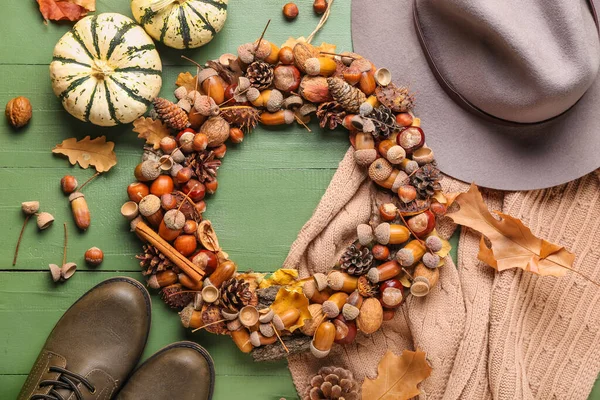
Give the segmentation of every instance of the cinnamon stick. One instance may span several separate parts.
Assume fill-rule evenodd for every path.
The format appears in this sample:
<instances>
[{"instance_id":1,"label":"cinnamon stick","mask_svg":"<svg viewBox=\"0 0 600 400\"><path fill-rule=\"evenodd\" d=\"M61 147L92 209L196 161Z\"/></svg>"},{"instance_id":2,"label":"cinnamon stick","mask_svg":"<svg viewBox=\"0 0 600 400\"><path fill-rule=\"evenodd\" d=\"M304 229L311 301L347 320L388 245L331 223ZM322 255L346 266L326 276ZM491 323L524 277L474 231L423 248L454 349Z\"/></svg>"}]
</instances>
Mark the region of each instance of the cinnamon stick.
<instances>
[{"instance_id":1,"label":"cinnamon stick","mask_svg":"<svg viewBox=\"0 0 600 400\"><path fill-rule=\"evenodd\" d=\"M135 227L135 231L140 238L148 242L154 246L190 278L197 283L204 277L205 273L203 270L194 264L180 253L166 241L160 237L157 233L144 222L140 220Z\"/></svg>"}]
</instances>

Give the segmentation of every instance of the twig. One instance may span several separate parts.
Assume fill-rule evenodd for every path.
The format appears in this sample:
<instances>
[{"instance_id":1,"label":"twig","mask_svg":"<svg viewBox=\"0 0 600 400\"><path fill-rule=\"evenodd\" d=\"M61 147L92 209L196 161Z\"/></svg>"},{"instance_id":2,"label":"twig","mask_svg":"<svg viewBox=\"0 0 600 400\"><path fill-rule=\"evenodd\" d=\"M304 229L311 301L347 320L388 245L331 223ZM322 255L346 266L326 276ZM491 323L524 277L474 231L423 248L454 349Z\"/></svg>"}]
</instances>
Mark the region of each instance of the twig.
<instances>
[{"instance_id":1,"label":"twig","mask_svg":"<svg viewBox=\"0 0 600 400\"><path fill-rule=\"evenodd\" d=\"M97 172L85 182L76 189L76 191L81 192L84 187L93 180L101 174L101 172Z\"/></svg>"},{"instance_id":2,"label":"twig","mask_svg":"<svg viewBox=\"0 0 600 400\"><path fill-rule=\"evenodd\" d=\"M400 211L398 211L398 214L404 224L417 241L419 241L419 243L425 247L426 247L425 242L417 236L414 232L410 227L404 217Z\"/></svg>"},{"instance_id":3,"label":"twig","mask_svg":"<svg viewBox=\"0 0 600 400\"><path fill-rule=\"evenodd\" d=\"M234 96L218 105L218 107L220 107L225 104L232 101L233 100L235 100L235 96ZM248 87L247 89L241 91L236 95L240 95L245 93L252 87Z\"/></svg>"},{"instance_id":4,"label":"twig","mask_svg":"<svg viewBox=\"0 0 600 400\"><path fill-rule=\"evenodd\" d=\"M312 130L298 117L295 113L294 116L297 122L303 126L307 129L307 131L312 133Z\"/></svg>"},{"instance_id":5,"label":"twig","mask_svg":"<svg viewBox=\"0 0 600 400\"><path fill-rule=\"evenodd\" d=\"M310 44L312 40L318 31L324 26L328 19L330 15L330 12L334 2L334 0L330 0L326 11L322 16L317 26L313 32L308 36L306 41Z\"/></svg>"},{"instance_id":6,"label":"twig","mask_svg":"<svg viewBox=\"0 0 600 400\"><path fill-rule=\"evenodd\" d=\"M290 353L289 349L288 348L283 341L278 332L277 329L272 322L270 323L273 328L274 331L278 339L282 345L286 353Z\"/></svg>"},{"instance_id":7,"label":"twig","mask_svg":"<svg viewBox=\"0 0 600 400\"><path fill-rule=\"evenodd\" d=\"M337 56L349 58L356 60L358 58L352 55L348 54L343 54L331 52L321 51L318 53L323 54Z\"/></svg>"},{"instance_id":8,"label":"twig","mask_svg":"<svg viewBox=\"0 0 600 400\"><path fill-rule=\"evenodd\" d=\"M196 332L197 331L213 325L215 325L219 323L227 321L225 320L227 319L223 319L221 320L215 321L204 325L197 328L193 330L192 331L192 332Z\"/></svg>"},{"instance_id":9,"label":"twig","mask_svg":"<svg viewBox=\"0 0 600 400\"><path fill-rule=\"evenodd\" d=\"M407 274L410 279L413 280L414 280L414 277L403 267L402 266L402 271L406 274Z\"/></svg>"},{"instance_id":10,"label":"twig","mask_svg":"<svg viewBox=\"0 0 600 400\"><path fill-rule=\"evenodd\" d=\"M33 214L28 214L25 218L16 246L12 265L15 266L16 264L19 250L20 244L21 243L25 228L28 222L32 215Z\"/></svg>"},{"instance_id":11,"label":"twig","mask_svg":"<svg viewBox=\"0 0 600 400\"><path fill-rule=\"evenodd\" d=\"M260 45L261 41L262 41L271 21L271 19L269 19L260 37L254 50L254 54L257 51Z\"/></svg>"},{"instance_id":12,"label":"twig","mask_svg":"<svg viewBox=\"0 0 600 400\"><path fill-rule=\"evenodd\" d=\"M193 60L183 55L182 54L181 58L186 60L192 63L198 67L198 68L203 69L205 68L200 64Z\"/></svg>"},{"instance_id":13,"label":"twig","mask_svg":"<svg viewBox=\"0 0 600 400\"><path fill-rule=\"evenodd\" d=\"M177 210L179 212L181 208L187 199L191 201L191 200L189 197L189 196L192 192L198 185L200 183L196 183L189 191L188 194L183 193L185 197L184 198L179 206ZM195 207L195 203L192 202L192 203Z\"/></svg>"},{"instance_id":14,"label":"twig","mask_svg":"<svg viewBox=\"0 0 600 400\"><path fill-rule=\"evenodd\" d=\"M64 237L63 256L63 260L62 265L64 265L66 264L67 254L68 236L67 231L67 224L65 223L63 223L64 229Z\"/></svg>"}]
</instances>

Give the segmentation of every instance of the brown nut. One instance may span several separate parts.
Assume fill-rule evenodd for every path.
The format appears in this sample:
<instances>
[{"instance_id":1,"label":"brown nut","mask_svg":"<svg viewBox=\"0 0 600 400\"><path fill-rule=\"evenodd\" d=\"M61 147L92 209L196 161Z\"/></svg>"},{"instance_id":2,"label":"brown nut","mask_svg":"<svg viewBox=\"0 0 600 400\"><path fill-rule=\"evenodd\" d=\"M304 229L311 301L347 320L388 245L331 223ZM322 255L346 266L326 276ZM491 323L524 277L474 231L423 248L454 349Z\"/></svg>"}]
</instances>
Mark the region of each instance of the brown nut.
<instances>
[{"instance_id":1,"label":"brown nut","mask_svg":"<svg viewBox=\"0 0 600 400\"><path fill-rule=\"evenodd\" d=\"M68 195L74 192L78 186L78 182L76 178L71 175L67 175L62 178L60 182L61 186L61 188L64 194Z\"/></svg>"},{"instance_id":2,"label":"brown nut","mask_svg":"<svg viewBox=\"0 0 600 400\"><path fill-rule=\"evenodd\" d=\"M89 228L91 222L91 218L88 206L84 196L81 192L74 192L69 196L69 200L71 204L72 212L75 222L78 228L82 230Z\"/></svg>"},{"instance_id":3,"label":"brown nut","mask_svg":"<svg viewBox=\"0 0 600 400\"><path fill-rule=\"evenodd\" d=\"M293 20L294 19L298 16L299 12L297 5L293 3L288 3L283 6L283 7L282 11L285 18L289 20Z\"/></svg>"},{"instance_id":4,"label":"brown nut","mask_svg":"<svg viewBox=\"0 0 600 400\"><path fill-rule=\"evenodd\" d=\"M20 96L10 100L6 105L5 114L7 119L11 125L15 128L20 128L28 124L32 116L32 107L30 101L26 97Z\"/></svg>"},{"instance_id":5,"label":"brown nut","mask_svg":"<svg viewBox=\"0 0 600 400\"><path fill-rule=\"evenodd\" d=\"M383 309L378 299L372 298L367 298L363 303L360 314L357 319L357 326L362 332L366 334L370 334L376 332L380 328L383 321Z\"/></svg>"},{"instance_id":6,"label":"brown nut","mask_svg":"<svg viewBox=\"0 0 600 400\"><path fill-rule=\"evenodd\" d=\"M328 355L330 351L335 339L336 329L334 325L330 321L326 321L321 323L317 329L312 341L311 342L311 351L315 357L322 358Z\"/></svg>"},{"instance_id":7,"label":"brown nut","mask_svg":"<svg viewBox=\"0 0 600 400\"><path fill-rule=\"evenodd\" d=\"M93 266L97 266L101 264L103 260L104 255L102 251L102 250L97 247L92 247L86 251L84 256L85 258L86 263Z\"/></svg>"}]
</instances>

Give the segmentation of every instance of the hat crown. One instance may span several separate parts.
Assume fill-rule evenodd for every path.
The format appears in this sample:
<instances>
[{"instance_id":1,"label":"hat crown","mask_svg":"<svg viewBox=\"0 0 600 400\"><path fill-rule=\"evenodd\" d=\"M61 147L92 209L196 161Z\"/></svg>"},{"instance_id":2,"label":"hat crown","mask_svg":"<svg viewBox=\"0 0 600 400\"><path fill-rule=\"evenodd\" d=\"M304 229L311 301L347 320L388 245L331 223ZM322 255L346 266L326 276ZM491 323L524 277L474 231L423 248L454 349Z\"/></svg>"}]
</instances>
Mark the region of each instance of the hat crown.
<instances>
[{"instance_id":1,"label":"hat crown","mask_svg":"<svg viewBox=\"0 0 600 400\"><path fill-rule=\"evenodd\" d=\"M423 42L439 75L448 86L474 107L497 118L522 123L540 122L557 116L569 109L580 99L595 80L600 66L600 42L590 3L585 0L483 0L475 2L471 0L415 0L417 23L420 27Z\"/></svg>"}]
</instances>

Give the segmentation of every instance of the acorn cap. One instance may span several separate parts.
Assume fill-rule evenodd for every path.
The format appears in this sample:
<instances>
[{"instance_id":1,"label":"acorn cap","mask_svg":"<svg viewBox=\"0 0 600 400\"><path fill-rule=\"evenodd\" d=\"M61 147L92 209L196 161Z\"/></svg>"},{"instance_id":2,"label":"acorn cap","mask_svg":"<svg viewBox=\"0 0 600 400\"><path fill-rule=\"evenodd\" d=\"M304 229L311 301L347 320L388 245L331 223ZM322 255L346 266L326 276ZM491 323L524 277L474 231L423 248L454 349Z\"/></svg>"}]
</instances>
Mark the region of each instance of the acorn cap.
<instances>
[{"instance_id":1,"label":"acorn cap","mask_svg":"<svg viewBox=\"0 0 600 400\"><path fill-rule=\"evenodd\" d=\"M247 327L251 327L257 324L259 320L259 314L257 309L253 306L245 306L240 310L239 315L239 319L242 324Z\"/></svg>"},{"instance_id":2,"label":"acorn cap","mask_svg":"<svg viewBox=\"0 0 600 400\"><path fill-rule=\"evenodd\" d=\"M339 271L331 271L327 277L327 282L329 287L334 290L337 291L341 290L343 286L345 278L345 274Z\"/></svg>"},{"instance_id":3,"label":"acorn cap","mask_svg":"<svg viewBox=\"0 0 600 400\"><path fill-rule=\"evenodd\" d=\"M172 159L173 157L174 162L179 164L185 161L185 156L181 150L179 149L175 149L171 154Z\"/></svg>"},{"instance_id":4,"label":"acorn cap","mask_svg":"<svg viewBox=\"0 0 600 400\"><path fill-rule=\"evenodd\" d=\"M339 315L341 310L339 308L335 302L328 300L322 304L322 310L325 315L329 318L335 318Z\"/></svg>"},{"instance_id":5,"label":"acorn cap","mask_svg":"<svg viewBox=\"0 0 600 400\"><path fill-rule=\"evenodd\" d=\"M248 89L245 94L247 99L252 102L259 98L260 96L260 92L257 88L253 87L252 87Z\"/></svg>"},{"instance_id":6,"label":"acorn cap","mask_svg":"<svg viewBox=\"0 0 600 400\"><path fill-rule=\"evenodd\" d=\"M155 180L159 176L161 172L159 166L159 162L151 160L147 160L142 162L141 167L141 174L143 178L150 181Z\"/></svg>"},{"instance_id":7,"label":"acorn cap","mask_svg":"<svg viewBox=\"0 0 600 400\"><path fill-rule=\"evenodd\" d=\"M161 203L160 198L153 194L149 194L141 199L139 203L139 208L140 214L146 217L150 216L156 213L161 207Z\"/></svg>"},{"instance_id":8,"label":"acorn cap","mask_svg":"<svg viewBox=\"0 0 600 400\"><path fill-rule=\"evenodd\" d=\"M262 60L263 60L271 55L272 49L270 42L264 39L262 39L256 51L255 52L255 58ZM256 45L254 42L253 45L256 49Z\"/></svg>"},{"instance_id":9,"label":"acorn cap","mask_svg":"<svg viewBox=\"0 0 600 400\"><path fill-rule=\"evenodd\" d=\"M311 353L312 353L314 357L319 358L323 358L327 356L330 352L330 350L324 351L320 350L315 347L314 346L313 341L311 341L310 346Z\"/></svg>"},{"instance_id":10,"label":"acorn cap","mask_svg":"<svg viewBox=\"0 0 600 400\"><path fill-rule=\"evenodd\" d=\"M235 331L241 328L242 326L242 325L239 319L234 319L234 320L227 322L227 329L230 331Z\"/></svg>"},{"instance_id":11,"label":"acorn cap","mask_svg":"<svg viewBox=\"0 0 600 400\"><path fill-rule=\"evenodd\" d=\"M65 264L61 267L61 275L62 279L67 280L75 274L77 267L76 263L70 262Z\"/></svg>"},{"instance_id":12,"label":"acorn cap","mask_svg":"<svg viewBox=\"0 0 600 400\"><path fill-rule=\"evenodd\" d=\"M433 235L426 238L425 243L426 247L430 250L434 252L437 252L441 250L443 246L443 243L440 237Z\"/></svg>"},{"instance_id":13,"label":"acorn cap","mask_svg":"<svg viewBox=\"0 0 600 400\"><path fill-rule=\"evenodd\" d=\"M377 157L377 150L373 149L359 149L354 152L354 158L356 163L361 166L366 166L371 164Z\"/></svg>"},{"instance_id":14,"label":"acorn cap","mask_svg":"<svg viewBox=\"0 0 600 400\"><path fill-rule=\"evenodd\" d=\"M188 113L191 111L192 105L191 101L189 99L183 98L185 99L182 99L177 102L177 106L184 110L184 111Z\"/></svg>"},{"instance_id":15,"label":"acorn cap","mask_svg":"<svg viewBox=\"0 0 600 400\"><path fill-rule=\"evenodd\" d=\"M194 102L194 109L200 114L204 116L211 116L213 107L217 105L216 104L213 98L206 95L197 96Z\"/></svg>"},{"instance_id":16,"label":"acorn cap","mask_svg":"<svg viewBox=\"0 0 600 400\"><path fill-rule=\"evenodd\" d=\"M419 149L413 152L412 157L413 160L417 162L420 166L423 165L430 163L434 161L434 151L429 148L425 146L424 146Z\"/></svg>"},{"instance_id":17,"label":"acorn cap","mask_svg":"<svg viewBox=\"0 0 600 400\"><path fill-rule=\"evenodd\" d=\"M374 231L374 235L378 243L383 244L381 245L386 245L389 243L390 235L390 224L388 223L382 223L376 227Z\"/></svg>"},{"instance_id":18,"label":"acorn cap","mask_svg":"<svg viewBox=\"0 0 600 400\"><path fill-rule=\"evenodd\" d=\"M388 150L386 154L386 157L390 163L395 164L399 164L406 156L406 152L402 147L398 145L395 145L388 149Z\"/></svg>"},{"instance_id":19,"label":"acorn cap","mask_svg":"<svg viewBox=\"0 0 600 400\"><path fill-rule=\"evenodd\" d=\"M403 168L403 169L405 173L410 175L411 174L419 168L419 166L417 162L413 160L410 160Z\"/></svg>"},{"instance_id":20,"label":"acorn cap","mask_svg":"<svg viewBox=\"0 0 600 400\"><path fill-rule=\"evenodd\" d=\"M61 269L58 265L54 264L49 264L49 268L53 282L59 282L61 279Z\"/></svg>"},{"instance_id":21,"label":"acorn cap","mask_svg":"<svg viewBox=\"0 0 600 400\"><path fill-rule=\"evenodd\" d=\"M179 313L182 324L184 328L189 328L189 324L191 319L194 312L194 308L190 306L187 306L180 312Z\"/></svg>"},{"instance_id":22,"label":"acorn cap","mask_svg":"<svg viewBox=\"0 0 600 400\"><path fill-rule=\"evenodd\" d=\"M51 226L54 221L54 218L50 213L44 212L37 214L37 225L40 230L42 230L46 229Z\"/></svg>"},{"instance_id":23,"label":"acorn cap","mask_svg":"<svg viewBox=\"0 0 600 400\"><path fill-rule=\"evenodd\" d=\"M396 258L398 262L401 266L406 267L413 265L415 261L413 253L409 250L404 248L398 251L396 255Z\"/></svg>"},{"instance_id":24,"label":"acorn cap","mask_svg":"<svg viewBox=\"0 0 600 400\"><path fill-rule=\"evenodd\" d=\"M78 198L85 197L83 193L79 192L72 192L74 193L70 194L68 198L70 202Z\"/></svg>"},{"instance_id":25,"label":"acorn cap","mask_svg":"<svg viewBox=\"0 0 600 400\"><path fill-rule=\"evenodd\" d=\"M318 58L314 57L310 58L305 61L304 66L305 72L309 75L319 75L320 71L320 62Z\"/></svg>"},{"instance_id":26,"label":"acorn cap","mask_svg":"<svg viewBox=\"0 0 600 400\"><path fill-rule=\"evenodd\" d=\"M38 201L26 201L28 202L23 202L21 205L22 211L27 215L32 215L38 212L39 210L40 205Z\"/></svg>"},{"instance_id":27,"label":"acorn cap","mask_svg":"<svg viewBox=\"0 0 600 400\"><path fill-rule=\"evenodd\" d=\"M316 290L321 291L328 287L328 282L327 277L325 274L321 273L315 273L313 276L314 280L316 284Z\"/></svg>"},{"instance_id":28,"label":"acorn cap","mask_svg":"<svg viewBox=\"0 0 600 400\"><path fill-rule=\"evenodd\" d=\"M308 280L310 281L305 282L303 286L303 292L305 296L309 299L312 298L317 290L316 282L313 280Z\"/></svg>"},{"instance_id":29,"label":"acorn cap","mask_svg":"<svg viewBox=\"0 0 600 400\"><path fill-rule=\"evenodd\" d=\"M357 227L357 233L358 239L361 245L366 246L372 243L375 238L374 235L372 227L368 224L359 224Z\"/></svg>"},{"instance_id":30,"label":"acorn cap","mask_svg":"<svg viewBox=\"0 0 600 400\"><path fill-rule=\"evenodd\" d=\"M143 222L143 220L142 216L139 215L132 220L131 219L130 226L130 230L131 232L135 232L137 224L140 222Z\"/></svg>"},{"instance_id":31,"label":"acorn cap","mask_svg":"<svg viewBox=\"0 0 600 400\"><path fill-rule=\"evenodd\" d=\"M174 92L174 96L179 100L181 100L187 98L188 92L186 87L184 86L179 86Z\"/></svg>"},{"instance_id":32,"label":"acorn cap","mask_svg":"<svg viewBox=\"0 0 600 400\"><path fill-rule=\"evenodd\" d=\"M285 326L280 316L276 314L275 314L273 318L272 322L276 329L280 331L285 329Z\"/></svg>"},{"instance_id":33,"label":"acorn cap","mask_svg":"<svg viewBox=\"0 0 600 400\"><path fill-rule=\"evenodd\" d=\"M271 322L274 316L275 315L273 310L269 308L267 312L263 313L261 311L261 315L259 317L259 322L263 323L263 324Z\"/></svg>"},{"instance_id":34,"label":"acorn cap","mask_svg":"<svg viewBox=\"0 0 600 400\"><path fill-rule=\"evenodd\" d=\"M214 303L219 297L219 289L212 285L208 285L205 279L205 285L202 290L202 297L204 302L209 303Z\"/></svg>"},{"instance_id":35,"label":"acorn cap","mask_svg":"<svg viewBox=\"0 0 600 400\"><path fill-rule=\"evenodd\" d=\"M384 68L380 68L375 71L375 72L374 76L376 81L380 86L384 86L384 87L390 84L392 79L391 73L388 69Z\"/></svg>"},{"instance_id":36,"label":"acorn cap","mask_svg":"<svg viewBox=\"0 0 600 400\"><path fill-rule=\"evenodd\" d=\"M397 192L400 187L408 181L408 175L403 171L398 171L398 175L396 177L392 186L392 191Z\"/></svg>"},{"instance_id":37,"label":"acorn cap","mask_svg":"<svg viewBox=\"0 0 600 400\"><path fill-rule=\"evenodd\" d=\"M363 122L362 128L362 132L367 133L371 133L375 132L376 128L374 122L370 119L365 119Z\"/></svg>"},{"instance_id":38,"label":"acorn cap","mask_svg":"<svg viewBox=\"0 0 600 400\"><path fill-rule=\"evenodd\" d=\"M172 230L179 230L183 228L185 224L186 220L185 215L180 211L173 209L166 212L164 216L164 222L166 227Z\"/></svg>"},{"instance_id":39,"label":"acorn cap","mask_svg":"<svg viewBox=\"0 0 600 400\"><path fill-rule=\"evenodd\" d=\"M360 310L355 306L345 303L342 309L342 313L343 317L347 320L353 320L357 318L360 312Z\"/></svg>"},{"instance_id":40,"label":"acorn cap","mask_svg":"<svg viewBox=\"0 0 600 400\"><path fill-rule=\"evenodd\" d=\"M378 268L371 268L367 273L366 275L367 279L373 283L379 283L379 271L376 269Z\"/></svg>"},{"instance_id":41,"label":"acorn cap","mask_svg":"<svg viewBox=\"0 0 600 400\"><path fill-rule=\"evenodd\" d=\"M416 297L421 297L425 296L429 293L430 289L430 281L425 277L419 276L414 279L412 284L410 288L411 294Z\"/></svg>"},{"instance_id":42,"label":"acorn cap","mask_svg":"<svg viewBox=\"0 0 600 400\"><path fill-rule=\"evenodd\" d=\"M295 119L295 115L292 111L288 110L285 110L284 113L284 120L285 124L289 124L293 123Z\"/></svg>"},{"instance_id":43,"label":"acorn cap","mask_svg":"<svg viewBox=\"0 0 600 400\"><path fill-rule=\"evenodd\" d=\"M275 112L281 109L283 102L283 95L279 90L275 89L273 89L270 95L266 105L268 111L271 112Z\"/></svg>"},{"instance_id":44,"label":"acorn cap","mask_svg":"<svg viewBox=\"0 0 600 400\"><path fill-rule=\"evenodd\" d=\"M241 61L246 64L248 64L252 63L255 59L254 52L255 44L251 43L247 43L240 45L237 50L238 56Z\"/></svg>"},{"instance_id":45,"label":"acorn cap","mask_svg":"<svg viewBox=\"0 0 600 400\"><path fill-rule=\"evenodd\" d=\"M437 268L439 265L440 260L440 256L439 255L428 252L423 255L422 261L424 265L428 268L433 269Z\"/></svg>"},{"instance_id":46,"label":"acorn cap","mask_svg":"<svg viewBox=\"0 0 600 400\"><path fill-rule=\"evenodd\" d=\"M221 313L224 319L231 321L238 318L239 314L238 312L233 312L226 309L221 309Z\"/></svg>"},{"instance_id":47,"label":"acorn cap","mask_svg":"<svg viewBox=\"0 0 600 400\"><path fill-rule=\"evenodd\" d=\"M261 346L259 332L255 331L250 333L250 343L255 347L259 347Z\"/></svg>"},{"instance_id":48,"label":"acorn cap","mask_svg":"<svg viewBox=\"0 0 600 400\"><path fill-rule=\"evenodd\" d=\"M251 86L251 83L249 79L243 76L238 78L238 85L236 89L236 91L240 92L248 90Z\"/></svg>"},{"instance_id":49,"label":"acorn cap","mask_svg":"<svg viewBox=\"0 0 600 400\"><path fill-rule=\"evenodd\" d=\"M158 280L155 274L153 274L148 278L147 283L148 286L153 289L159 289L160 287L160 283L159 285Z\"/></svg>"},{"instance_id":50,"label":"acorn cap","mask_svg":"<svg viewBox=\"0 0 600 400\"><path fill-rule=\"evenodd\" d=\"M217 71L212 68L203 68L198 75L198 83L200 84L210 77L218 75Z\"/></svg>"},{"instance_id":51,"label":"acorn cap","mask_svg":"<svg viewBox=\"0 0 600 400\"><path fill-rule=\"evenodd\" d=\"M176 163L175 162L171 168L170 173L171 177L175 178L176 177L178 173L183 167L181 164Z\"/></svg>"},{"instance_id":52,"label":"acorn cap","mask_svg":"<svg viewBox=\"0 0 600 400\"><path fill-rule=\"evenodd\" d=\"M370 165L368 170L369 176L372 180L377 181L383 181L387 179L391 175L393 168L389 162L384 158L378 158Z\"/></svg>"},{"instance_id":53,"label":"acorn cap","mask_svg":"<svg viewBox=\"0 0 600 400\"><path fill-rule=\"evenodd\" d=\"M264 324L260 324L259 329L261 334L266 337L269 338L275 335L275 333L274 329L272 325L267 323L262 323Z\"/></svg>"},{"instance_id":54,"label":"acorn cap","mask_svg":"<svg viewBox=\"0 0 600 400\"><path fill-rule=\"evenodd\" d=\"M121 207L120 211L123 216L128 220L132 220L138 216L139 214L139 207L137 203L133 201L129 201L125 203Z\"/></svg>"},{"instance_id":55,"label":"acorn cap","mask_svg":"<svg viewBox=\"0 0 600 400\"><path fill-rule=\"evenodd\" d=\"M203 303L201 292L196 292L194 296L193 307L194 309L198 311L201 310L202 307L204 302Z\"/></svg>"},{"instance_id":56,"label":"acorn cap","mask_svg":"<svg viewBox=\"0 0 600 400\"><path fill-rule=\"evenodd\" d=\"M373 110L373 107L371 103L365 101L365 102L362 103L359 108L359 114L362 116L366 116L370 114Z\"/></svg>"},{"instance_id":57,"label":"acorn cap","mask_svg":"<svg viewBox=\"0 0 600 400\"><path fill-rule=\"evenodd\" d=\"M304 103L303 99L299 96L295 95L291 95L283 100L283 107L288 109L297 107L301 107Z\"/></svg>"}]
</instances>

